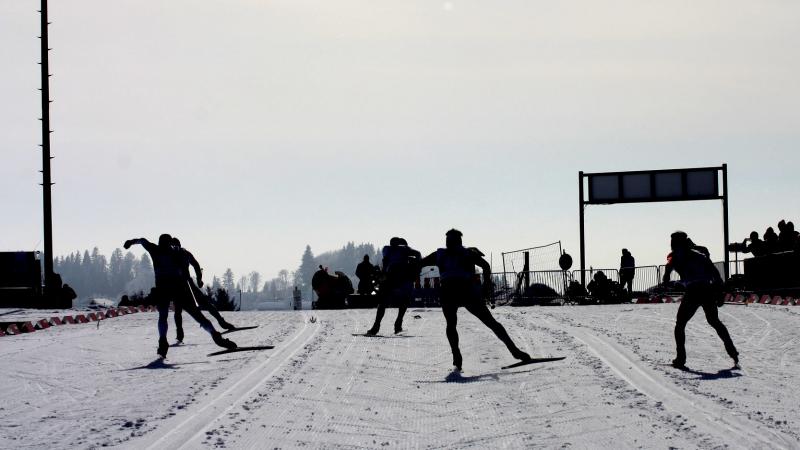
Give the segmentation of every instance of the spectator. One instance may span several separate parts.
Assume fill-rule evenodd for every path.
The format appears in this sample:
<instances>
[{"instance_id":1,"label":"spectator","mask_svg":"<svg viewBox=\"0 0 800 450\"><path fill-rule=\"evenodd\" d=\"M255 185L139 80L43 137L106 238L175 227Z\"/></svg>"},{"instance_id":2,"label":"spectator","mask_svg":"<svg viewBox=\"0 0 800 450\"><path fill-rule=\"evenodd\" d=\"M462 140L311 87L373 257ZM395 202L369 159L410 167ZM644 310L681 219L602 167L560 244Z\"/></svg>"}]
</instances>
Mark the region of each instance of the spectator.
<instances>
[{"instance_id":1,"label":"spectator","mask_svg":"<svg viewBox=\"0 0 800 450\"><path fill-rule=\"evenodd\" d=\"M620 268L619 272L620 280L623 290L627 284L628 293L632 293L632 284L635 274L635 259L627 249L622 249L622 254L620 262Z\"/></svg>"},{"instance_id":2,"label":"spectator","mask_svg":"<svg viewBox=\"0 0 800 450\"><path fill-rule=\"evenodd\" d=\"M766 254L765 249L765 243L760 239L759 235L756 231L752 231L749 237L742 243L745 248L744 253L750 253L754 256L762 256ZM749 244L746 243L749 241Z\"/></svg>"},{"instance_id":3,"label":"spectator","mask_svg":"<svg viewBox=\"0 0 800 450\"><path fill-rule=\"evenodd\" d=\"M778 237L779 245L779 251L790 251L794 249L795 243L797 239L797 232L795 231L793 222L790 221L785 224Z\"/></svg>"},{"instance_id":4,"label":"spectator","mask_svg":"<svg viewBox=\"0 0 800 450\"><path fill-rule=\"evenodd\" d=\"M611 296L611 285L610 281L602 271L599 271L594 274L593 279L587 286L589 293L600 303L607 303Z\"/></svg>"},{"instance_id":5,"label":"spectator","mask_svg":"<svg viewBox=\"0 0 800 450\"><path fill-rule=\"evenodd\" d=\"M362 262L357 265L355 273L359 279L358 288L358 293L361 295L371 295L374 290L375 278L375 269L369 259L369 255L364 255Z\"/></svg>"},{"instance_id":6,"label":"spectator","mask_svg":"<svg viewBox=\"0 0 800 450\"><path fill-rule=\"evenodd\" d=\"M775 253L779 248L779 238L772 227L768 227L764 234L764 253L767 254Z\"/></svg>"}]
</instances>

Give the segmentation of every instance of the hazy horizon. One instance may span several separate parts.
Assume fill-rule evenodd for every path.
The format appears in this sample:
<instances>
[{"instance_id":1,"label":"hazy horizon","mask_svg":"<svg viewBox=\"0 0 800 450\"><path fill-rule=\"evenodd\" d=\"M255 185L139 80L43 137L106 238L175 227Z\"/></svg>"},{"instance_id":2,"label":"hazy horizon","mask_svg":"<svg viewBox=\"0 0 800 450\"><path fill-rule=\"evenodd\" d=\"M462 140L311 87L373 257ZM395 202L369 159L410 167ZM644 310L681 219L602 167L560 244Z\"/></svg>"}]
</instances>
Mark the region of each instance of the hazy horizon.
<instances>
[{"instance_id":1,"label":"hazy horizon","mask_svg":"<svg viewBox=\"0 0 800 450\"><path fill-rule=\"evenodd\" d=\"M479 247L498 264L500 252L558 241L578 261L578 173L729 165L731 239L738 241L785 218L800 223L798 168L800 164L800 55L800 4L777 1L668 3L616 2L448 2L186 1L146 4L129 0L50 2L52 121L54 254L62 255L96 246L107 256L127 239L170 233L179 237L212 276L230 267L239 276L256 269L268 280L281 269L296 270L306 244L317 254L339 248L349 241L383 246L396 234L424 253L444 245L444 232L453 226L463 231L465 244ZM0 4L0 99L0 188L4 218L0 250L41 250L40 128L38 5L9 0ZM640 264L663 264L670 231L682 228L722 259L722 206L718 201L588 207L586 216L588 266L617 267L621 247L629 248Z\"/></svg>"}]
</instances>

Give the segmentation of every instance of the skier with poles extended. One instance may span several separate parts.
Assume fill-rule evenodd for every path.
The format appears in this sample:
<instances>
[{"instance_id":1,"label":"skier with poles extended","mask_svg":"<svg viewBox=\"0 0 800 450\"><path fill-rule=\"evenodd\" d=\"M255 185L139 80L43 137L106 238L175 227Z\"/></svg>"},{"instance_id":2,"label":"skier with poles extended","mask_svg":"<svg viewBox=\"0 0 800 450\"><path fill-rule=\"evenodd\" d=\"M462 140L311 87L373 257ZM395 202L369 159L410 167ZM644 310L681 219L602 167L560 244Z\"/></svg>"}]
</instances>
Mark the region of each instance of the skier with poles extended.
<instances>
[{"instance_id":1,"label":"skier with poles extended","mask_svg":"<svg viewBox=\"0 0 800 450\"><path fill-rule=\"evenodd\" d=\"M208 311L217 321L220 327L229 330L236 329L236 327L225 320L214 306L207 295L200 289L203 285L202 276L202 269L192 253L182 247L178 238L173 236L172 241L173 246L179 258L182 276L188 285L194 300L197 306ZM183 342L184 334L182 324L182 306L175 303L174 318L176 329L176 338L179 344ZM191 265L196 275L197 284L192 282L189 269Z\"/></svg>"},{"instance_id":2,"label":"skier with poles extended","mask_svg":"<svg viewBox=\"0 0 800 450\"><path fill-rule=\"evenodd\" d=\"M484 298L491 294L492 288L490 264L483 258L482 252L475 248L465 248L462 243L462 233L454 228L446 232L446 248L441 248L422 259L420 267L438 266L441 279L441 306L446 322L446 332L453 356L453 364L460 372L462 365L462 356L458 347L459 339L456 327L458 307L463 306L494 332L507 347L513 357L526 362L532 358L516 346L502 325L494 319L486 305ZM482 294L479 284L474 281L476 264L482 269L484 281Z\"/></svg>"},{"instance_id":3,"label":"skier with poles extended","mask_svg":"<svg viewBox=\"0 0 800 450\"><path fill-rule=\"evenodd\" d=\"M157 296L159 342L157 352L160 357L165 358L169 347L166 336L168 327L168 316L170 300L174 301L176 306L179 305L197 321L203 329L209 333L216 344L227 349L233 349L237 347L235 343L222 337L202 314L192 297L192 293L183 277L181 268L181 259L172 245L172 237L168 234L162 234L159 238L157 246L144 238L127 240L124 244L125 250L136 244L142 245L150 255L153 262Z\"/></svg>"},{"instance_id":4,"label":"skier with poles extended","mask_svg":"<svg viewBox=\"0 0 800 450\"><path fill-rule=\"evenodd\" d=\"M384 247L382 251L383 278L378 294L379 303L374 324L365 334L372 336L377 335L387 306L392 303L396 304L398 308L398 314L394 324L394 332L398 335L402 330L402 324L405 312L410 303L413 292L413 283L419 276L421 253L408 246L404 238L394 237L390 239L390 245Z\"/></svg>"},{"instance_id":5,"label":"skier with poles extended","mask_svg":"<svg viewBox=\"0 0 800 450\"><path fill-rule=\"evenodd\" d=\"M684 368L686 360L685 341L685 327L698 308L702 307L706 316L707 321L715 330L722 341L728 354L734 360L734 366L738 367L738 352L734 345L727 329L718 316L718 308L722 303L722 281L719 272L706 254L692 243L685 232L677 231L671 235L671 249L663 278L664 283L669 282L671 273L674 269L680 276L680 283L685 286L685 293L678 310L674 332L677 350L677 355L671 364L677 368Z\"/></svg>"}]
</instances>

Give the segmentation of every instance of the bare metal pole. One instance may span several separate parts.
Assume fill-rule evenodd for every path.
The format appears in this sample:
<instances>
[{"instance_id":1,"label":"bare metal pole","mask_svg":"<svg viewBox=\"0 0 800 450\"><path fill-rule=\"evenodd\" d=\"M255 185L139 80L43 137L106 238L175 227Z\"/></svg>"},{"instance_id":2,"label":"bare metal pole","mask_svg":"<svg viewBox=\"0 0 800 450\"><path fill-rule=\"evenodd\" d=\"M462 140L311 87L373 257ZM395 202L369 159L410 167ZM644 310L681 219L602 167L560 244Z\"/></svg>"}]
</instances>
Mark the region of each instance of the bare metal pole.
<instances>
[{"instance_id":1,"label":"bare metal pole","mask_svg":"<svg viewBox=\"0 0 800 450\"><path fill-rule=\"evenodd\" d=\"M729 229L728 206L728 195L727 172L727 164L722 164L722 180L724 193L723 194L723 228L724 244L723 248L724 260L724 268L723 272L724 276L724 280L728 281L730 274L730 267L729 269L730 258L728 250L729 238Z\"/></svg>"},{"instance_id":2,"label":"bare metal pole","mask_svg":"<svg viewBox=\"0 0 800 450\"><path fill-rule=\"evenodd\" d=\"M50 121L49 108L50 102L49 79L50 75L49 70L49 44L48 25L47 0L41 0L40 14L41 18L41 34L40 38L41 50L41 95L42 115L41 119L42 145L42 166L43 208L44 254L45 295L49 295L52 281L53 269L52 209L51 202L51 186L55 183L51 182L50 160L52 159L50 148Z\"/></svg>"},{"instance_id":3,"label":"bare metal pole","mask_svg":"<svg viewBox=\"0 0 800 450\"><path fill-rule=\"evenodd\" d=\"M581 285L586 286L585 279L585 241L584 218L584 190L583 181L584 175L583 171L579 171L579 213L580 253Z\"/></svg>"}]
</instances>

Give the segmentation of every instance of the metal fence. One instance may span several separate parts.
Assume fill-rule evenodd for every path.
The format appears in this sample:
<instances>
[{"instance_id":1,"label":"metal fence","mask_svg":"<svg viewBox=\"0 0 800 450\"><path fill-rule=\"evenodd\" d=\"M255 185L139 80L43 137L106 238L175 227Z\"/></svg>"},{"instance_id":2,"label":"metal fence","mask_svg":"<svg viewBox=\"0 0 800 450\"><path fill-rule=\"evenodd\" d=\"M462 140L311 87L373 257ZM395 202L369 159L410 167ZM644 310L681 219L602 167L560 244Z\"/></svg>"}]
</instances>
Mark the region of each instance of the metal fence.
<instances>
[{"instance_id":1,"label":"metal fence","mask_svg":"<svg viewBox=\"0 0 800 450\"><path fill-rule=\"evenodd\" d=\"M527 305L551 303L555 300L565 299L571 282L581 280L581 271L537 270L533 271L514 271L492 273L493 287L492 299L496 304ZM655 294L670 293L668 286L663 286L661 281L666 271L664 265L658 266L635 266L631 293L633 297ZM438 306L440 281L439 277L427 277L417 283L415 293L416 303L431 306ZM585 270L587 282L591 281L597 273L602 271L611 282L620 283L619 269L592 269ZM734 274L737 266L742 274L742 261L730 261L731 274ZM681 277L673 270L669 281L679 281ZM715 262L715 266L722 276L723 262ZM480 282L481 276L476 274L476 283Z\"/></svg>"},{"instance_id":2,"label":"metal fence","mask_svg":"<svg viewBox=\"0 0 800 450\"><path fill-rule=\"evenodd\" d=\"M569 271L551 270L539 270L537 271L502 272L492 273L493 289L492 299L497 304L529 305L546 303L558 299L563 299L567 297L567 291L572 281L580 280L580 270ZM658 266L643 266L635 268L633 283L633 293L651 293L652 289L660 284L662 272ZM415 296L418 304L433 305L438 304L440 281L439 277L428 277L421 280L416 286ZM591 280L597 273L602 271L611 282L620 283L619 269L586 269L587 280ZM476 283L481 281L480 275L476 275Z\"/></svg>"},{"instance_id":3,"label":"metal fence","mask_svg":"<svg viewBox=\"0 0 800 450\"><path fill-rule=\"evenodd\" d=\"M494 290L492 297L493 301L497 304L527 305L545 303L557 299L563 299L566 295L566 290L572 278L571 273L557 270L506 272L493 274Z\"/></svg>"}]
</instances>

